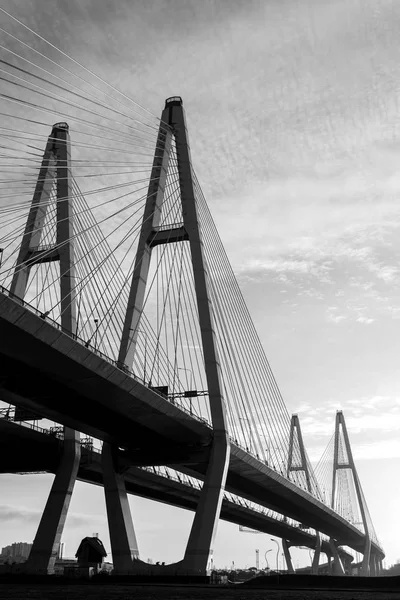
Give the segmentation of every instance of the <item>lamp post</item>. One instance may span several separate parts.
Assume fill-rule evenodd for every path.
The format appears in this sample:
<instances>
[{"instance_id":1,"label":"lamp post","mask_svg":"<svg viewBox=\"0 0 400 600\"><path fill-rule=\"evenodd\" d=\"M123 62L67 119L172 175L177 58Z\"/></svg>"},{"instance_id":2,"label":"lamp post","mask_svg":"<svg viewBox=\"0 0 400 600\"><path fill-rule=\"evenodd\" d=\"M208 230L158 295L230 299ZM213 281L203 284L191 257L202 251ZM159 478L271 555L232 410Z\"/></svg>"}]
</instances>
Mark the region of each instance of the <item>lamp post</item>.
<instances>
[{"instance_id":1,"label":"lamp post","mask_svg":"<svg viewBox=\"0 0 400 600\"><path fill-rule=\"evenodd\" d=\"M95 350L97 349L96 346L97 334L99 319L95 318L94 321L95 328L94 332L90 337L88 341L86 342L85 346L88 347L89 347L93 338L94 338L94 346ZM44 316L47 316L48 313L44 313Z\"/></svg>"},{"instance_id":2,"label":"lamp post","mask_svg":"<svg viewBox=\"0 0 400 600\"><path fill-rule=\"evenodd\" d=\"M266 551L264 557L265 555L266 567L268 569L269 569L269 565L268 561L267 554L273 550L271 549L270 549Z\"/></svg>"},{"instance_id":3,"label":"lamp post","mask_svg":"<svg viewBox=\"0 0 400 600\"><path fill-rule=\"evenodd\" d=\"M80 282L76 283L75 282L74 291L75 298L78 296L77 308L76 329L75 333L78 338L79 335L80 316L81 312L82 292L82 289L79 290L79 295L78 295L77 290L77 286ZM79 279L80 280L83 278L79 277L81 276L75 275L75 280Z\"/></svg>"},{"instance_id":4,"label":"lamp post","mask_svg":"<svg viewBox=\"0 0 400 600\"><path fill-rule=\"evenodd\" d=\"M179 370L185 371L190 373L190 390L194 389L193 388L192 384L193 382L193 375L192 370L191 370L187 368L178 367L178 371ZM192 414L192 398L190 398L190 414Z\"/></svg>"},{"instance_id":5,"label":"lamp post","mask_svg":"<svg viewBox=\"0 0 400 600\"><path fill-rule=\"evenodd\" d=\"M1 268L3 254L4 250L3 248L0 248L0 266Z\"/></svg>"},{"instance_id":6,"label":"lamp post","mask_svg":"<svg viewBox=\"0 0 400 600\"><path fill-rule=\"evenodd\" d=\"M97 337L98 325L99 321L98 319L94 319L95 328L94 337L94 346L96 350L97 348L96 344L97 342Z\"/></svg>"},{"instance_id":7,"label":"lamp post","mask_svg":"<svg viewBox=\"0 0 400 600\"><path fill-rule=\"evenodd\" d=\"M146 377L147 357L147 332L141 329L136 329L136 332L141 333L143 334L145 339L144 340L144 381L146 385Z\"/></svg>"},{"instance_id":8,"label":"lamp post","mask_svg":"<svg viewBox=\"0 0 400 600\"><path fill-rule=\"evenodd\" d=\"M276 564L276 569L278 572L279 568L278 570L279 553L280 549L279 544L275 539L271 538L270 538L276 545L277 543L277 547Z\"/></svg>"}]
</instances>

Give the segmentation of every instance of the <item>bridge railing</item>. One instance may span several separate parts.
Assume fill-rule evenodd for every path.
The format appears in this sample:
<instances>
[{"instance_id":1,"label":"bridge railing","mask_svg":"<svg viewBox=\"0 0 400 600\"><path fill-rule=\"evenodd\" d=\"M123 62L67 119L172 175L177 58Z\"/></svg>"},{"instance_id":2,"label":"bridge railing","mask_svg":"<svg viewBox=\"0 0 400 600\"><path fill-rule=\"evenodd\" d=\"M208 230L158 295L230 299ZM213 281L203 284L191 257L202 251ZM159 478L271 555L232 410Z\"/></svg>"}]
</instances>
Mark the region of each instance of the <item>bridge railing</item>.
<instances>
[{"instance_id":1,"label":"bridge railing","mask_svg":"<svg viewBox=\"0 0 400 600\"><path fill-rule=\"evenodd\" d=\"M249 510L253 510L258 513L274 519L274 520L285 523L295 528L306 530L300 522L280 514L272 510L229 492L225 490L224 495L224 499L230 502ZM194 478L178 472L167 467L157 466L150 466L148 467L139 467L142 469L160 476L197 489L202 489L202 482ZM314 531L312 528L307 528L307 530Z\"/></svg>"},{"instance_id":2,"label":"bridge railing","mask_svg":"<svg viewBox=\"0 0 400 600\"><path fill-rule=\"evenodd\" d=\"M230 492L224 491L224 499L239 506L266 516L275 520L286 524L296 529L300 529L312 535L316 535L314 529L303 525L298 521L236 495ZM143 466L139 469L151 472L160 477L178 482L183 485L200 490L203 486L201 481L187 475L165 466ZM54 427L44 428L30 422L24 421L20 421L19 425L26 427L61 440L63 439L63 427ZM97 448L93 444L93 439L88 436L80 439L81 447L87 451L83 456L84 464L90 463L92 454L101 455L101 449ZM0 418L14 421L13 417L14 407L10 405L9 407L0 409ZM324 534L320 534L322 540L328 542L330 538ZM378 548L382 548L378 541L374 541ZM351 525L357 525L347 519Z\"/></svg>"},{"instance_id":3,"label":"bridge railing","mask_svg":"<svg viewBox=\"0 0 400 600\"><path fill-rule=\"evenodd\" d=\"M294 527L299 528L301 524L288 517L256 504L229 492L224 492L225 499L243 507L260 513L280 521L284 521ZM187 476L167 467L157 466L145 466L140 468L160 476L200 490L202 487L202 482L192 477ZM34 422L24 421L18 421L19 426L20 425L61 440L63 439L63 427L58 426L45 428L38 426ZM81 445L91 452L96 454L100 454L100 449L94 447L92 438L85 437L81 439ZM14 421L15 408L10 405L9 407L0 409L0 418L6 419Z\"/></svg>"},{"instance_id":4,"label":"bridge railing","mask_svg":"<svg viewBox=\"0 0 400 600\"><path fill-rule=\"evenodd\" d=\"M15 421L15 407L11 405L6 408L0 408L0 419L8 420L24 427L38 432L44 434L54 437L60 440L64 440L63 426L57 426L45 428L37 425L35 421ZM94 450L93 445L93 438L86 436L85 437L81 437L80 441L81 445L85 447L89 450Z\"/></svg>"},{"instance_id":5,"label":"bridge railing","mask_svg":"<svg viewBox=\"0 0 400 600\"><path fill-rule=\"evenodd\" d=\"M7 296L13 301L32 312L69 337L87 348L95 354L134 379L146 387L148 387L148 383L134 373L129 367L122 365L117 361L105 354L77 335L63 330L60 323L51 318L47 314L40 311L29 303L13 294L11 294L9 290L0 285L0 292ZM211 425L205 418L195 414L182 404L173 403L176 407L211 429ZM159 395L168 401L172 403L169 398L159 393L152 388L152 390L155 394Z\"/></svg>"},{"instance_id":6,"label":"bridge railing","mask_svg":"<svg viewBox=\"0 0 400 600\"><path fill-rule=\"evenodd\" d=\"M92 352L98 356L133 378L144 386L148 387L148 384L134 373L129 367L122 365L115 360L99 350L77 335L63 330L60 323L49 317L47 313L42 312L28 302L11 293L8 289L0 285L0 292L7 296L16 303L26 308L31 312L38 316L69 337L87 348ZM181 403L177 404L175 399L173 403L178 409L184 412L211 429L211 424L205 418L195 414L187 408ZM249 448L242 444L235 438L229 436L231 442L258 460L264 462L257 453L252 452ZM266 463L264 463L287 480L288 478L284 470L278 468L273 464ZM156 390L152 389L153 392L161 396L170 403L172 403L171 399L166 396L161 394Z\"/></svg>"},{"instance_id":7,"label":"bridge railing","mask_svg":"<svg viewBox=\"0 0 400 600\"><path fill-rule=\"evenodd\" d=\"M132 377L147 388L148 384L134 373L128 366L122 365L117 361L105 354L77 335L63 330L60 323L49 317L47 313L42 312L28 302L11 293L8 289L0 285L0 292L38 316L69 337L87 348L92 352L128 375ZM177 404L175 398L173 404L179 409L205 425L211 429L211 425L207 419L195 414L181 403ZM253 453L249 448L243 445L235 438L229 436L231 442L258 460L263 462L257 453ZM287 479L285 472L275 467L275 465L270 465L266 462L265 464ZM172 400L166 396L159 393L152 388L153 392L161 396L172 404Z\"/></svg>"},{"instance_id":8,"label":"bridge railing","mask_svg":"<svg viewBox=\"0 0 400 600\"><path fill-rule=\"evenodd\" d=\"M0 285L0 292L7 296L13 301L26 308L75 341L86 347L92 352L98 356L133 378L144 386L148 387L148 384L125 365L123 366L119 363L96 348L82 338L71 332L67 332L62 329L61 324L56 321L27 302L11 293L8 289ZM179 405L174 402L174 405L179 409L205 425L211 429L211 425L206 419L195 414L183 405ZM263 463L258 454L252 452L246 447L239 443L238 440L230 436L230 441L255 458ZM266 461L267 466L286 479L289 480L286 473L274 465L269 465ZM29 427L38 431L48 433L48 430L41 428L33 423L23 422L25 426ZM152 389L153 392L161 396L166 400L170 402L172 400L157 392L157 390Z\"/></svg>"}]
</instances>

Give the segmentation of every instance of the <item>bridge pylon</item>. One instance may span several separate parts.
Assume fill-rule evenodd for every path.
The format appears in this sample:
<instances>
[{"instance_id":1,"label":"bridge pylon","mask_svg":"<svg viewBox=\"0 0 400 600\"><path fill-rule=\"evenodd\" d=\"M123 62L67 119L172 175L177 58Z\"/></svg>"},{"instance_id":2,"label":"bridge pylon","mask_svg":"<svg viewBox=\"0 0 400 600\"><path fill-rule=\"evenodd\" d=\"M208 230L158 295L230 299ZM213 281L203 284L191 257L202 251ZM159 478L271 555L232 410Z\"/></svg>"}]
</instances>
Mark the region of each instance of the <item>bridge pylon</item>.
<instances>
[{"instance_id":1,"label":"bridge pylon","mask_svg":"<svg viewBox=\"0 0 400 600\"><path fill-rule=\"evenodd\" d=\"M14 272L9 295L22 299L26 297L31 269L37 264L59 261L60 277L60 306L62 330L70 335L76 334L75 269L74 262L72 195L71 165L70 167L71 147L68 123L57 123L53 127L46 145ZM63 455L55 476L38 528L29 557L25 565L25 571L35 573L53 573L55 561L58 555L61 538L80 462L80 433L64 426L64 444ZM55 240L52 245L41 245L46 217L50 218L51 193L55 184L56 197Z\"/></svg>"},{"instance_id":2,"label":"bridge pylon","mask_svg":"<svg viewBox=\"0 0 400 600\"><path fill-rule=\"evenodd\" d=\"M308 462L303 439L299 418L297 414L293 414L291 418L289 442L289 446L287 470L287 476L289 480L291 473L299 472L304 474L307 491L312 494L313 492L311 480L310 466ZM318 574L318 570L321 550L321 538L320 533L316 530L316 545L311 570L313 574ZM287 549L287 553L290 558L289 548L286 543ZM288 566L289 569L288 559L286 559Z\"/></svg>"},{"instance_id":3,"label":"bridge pylon","mask_svg":"<svg viewBox=\"0 0 400 600\"><path fill-rule=\"evenodd\" d=\"M371 534L367 517L368 511L353 457L352 452L344 417L342 411L337 411L335 426L334 449L333 468L332 491L331 506L335 510L337 499L337 482L338 472L342 469L347 469L351 471L353 479L358 503L360 510L365 537L365 543L363 560L361 574L367 576L375 572L375 565L371 560Z\"/></svg>"},{"instance_id":4,"label":"bridge pylon","mask_svg":"<svg viewBox=\"0 0 400 600\"><path fill-rule=\"evenodd\" d=\"M161 117L161 121L136 256L119 354L119 363L122 368L132 366L148 280L152 251L156 245L172 243L189 243L196 300L213 432L210 455L203 486L187 544L183 560L176 564L159 568L163 572L170 570L191 575L205 575L215 536L220 513L229 462L230 451L225 402L223 397L220 364L217 351L214 327L214 318L209 287L209 278L205 259L197 205L195 195L194 174L192 168L185 115L181 97L167 98ZM170 160L170 149L174 140L176 151L176 167L178 174L182 218L183 222L160 228L161 215ZM138 568L145 569L145 563L141 563Z\"/></svg>"}]
</instances>

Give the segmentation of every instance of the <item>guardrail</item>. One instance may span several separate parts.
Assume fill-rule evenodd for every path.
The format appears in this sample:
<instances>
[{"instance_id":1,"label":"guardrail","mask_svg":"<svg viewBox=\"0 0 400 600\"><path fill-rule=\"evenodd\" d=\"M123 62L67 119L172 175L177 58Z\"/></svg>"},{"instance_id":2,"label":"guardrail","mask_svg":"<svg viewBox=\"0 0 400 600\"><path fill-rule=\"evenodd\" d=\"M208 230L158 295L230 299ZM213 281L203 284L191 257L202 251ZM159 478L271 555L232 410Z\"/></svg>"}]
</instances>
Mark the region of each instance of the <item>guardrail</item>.
<instances>
[{"instance_id":1,"label":"guardrail","mask_svg":"<svg viewBox=\"0 0 400 600\"><path fill-rule=\"evenodd\" d=\"M7 296L13 301L23 306L75 341L79 343L101 358L105 360L121 371L130 376L146 387L148 387L147 383L126 366L122 366L116 361L99 350L72 332L64 331L61 325L48 316L46 313L43 313L29 303L13 294L6 288L0 285L0 292ZM201 422L211 430L212 428L211 424L204 418L194 414L183 406L173 403L178 409L200 422ZM229 436L230 441L255 458L263 463L258 454L254 454L247 448L243 446L233 437ZM48 433L48 431L36 425L25 422L21 422L26 426L41 432ZM266 463L273 471L290 481L285 473ZM159 394L155 389L150 390L172 404L172 402L165 395ZM343 517L351 524L351 521Z\"/></svg>"},{"instance_id":2,"label":"guardrail","mask_svg":"<svg viewBox=\"0 0 400 600\"><path fill-rule=\"evenodd\" d=\"M0 292L7 296L13 301L22 306L41 318L60 331L89 350L115 367L127 375L131 377L146 387L149 388L147 383L126 366L119 363L114 359L108 356L75 334L64 330L61 325L46 314L40 311L29 303L13 294L11 294L9 290L0 285ZM198 416L182 405L171 401L169 398L152 389L151 391L169 402L175 406L180 410L196 420L202 423L211 429L211 424L203 417Z\"/></svg>"}]
</instances>

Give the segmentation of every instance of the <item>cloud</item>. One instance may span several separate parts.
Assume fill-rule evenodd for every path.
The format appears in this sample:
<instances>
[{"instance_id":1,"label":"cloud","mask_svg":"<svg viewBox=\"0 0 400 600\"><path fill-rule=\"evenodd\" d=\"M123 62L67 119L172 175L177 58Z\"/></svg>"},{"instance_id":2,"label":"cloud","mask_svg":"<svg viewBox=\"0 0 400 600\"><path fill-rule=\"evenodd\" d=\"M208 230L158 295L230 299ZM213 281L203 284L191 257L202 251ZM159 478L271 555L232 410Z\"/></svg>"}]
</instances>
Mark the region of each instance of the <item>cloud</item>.
<instances>
[{"instance_id":1,"label":"cloud","mask_svg":"<svg viewBox=\"0 0 400 600\"><path fill-rule=\"evenodd\" d=\"M398 272L399 274L399 269L393 266L387 265L372 264L368 266L372 272L380 279L386 283L393 283L397 278Z\"/></svg>"},{"instance_id":2,"label":"cloud","mask_svg":"<svg viewBox=\"0 0 400 600\"><path fill-rule=\"evenodd\" d=\"M328 321L337 324L341 322L346 319L346 315L338 314L338 307L334 306L332 307L328 307L326 313L326 317Z\"/></svg>"},{"instance_id":3,"label":"cloud","mask_svg":"<svg viewBox=\"0 0 400 600\"><path fill-rule=\"evenodd\" d=\"M18 521L18 523L38 523L42 515L42 511L22 506L0 505L0 522ZM99 522L103 520L102 515L91 515L76 513L68 513L68 522L71 527L81 527L85 525L89 522Z\"/></svg>"},{"instance_id":4,"label":"cloud","mask_svg":"<svg viewBox=\"0 0 400 600\"><path fill-rule=\"evenodd\" d=\"M299 417L307 449L312 460L318 460L322 454L324 447L322 440L326 439L326 445L334 433L335 423L335 415L337 410L343 411L354 457L359 459L386 458L400 458L400 443L398 439L398 432L400 428L400 398L388 396L369 396L371 397L350 398L343 403L331 402L327 405L314 407L306 403L301 404L296 411Z\"/></svg>"},{"instance_id":5,"label":"cloud","mask_svg":"<svg viewBox=\"0 0 400 600\"><path fill-rule=\"evenodd\" d=\"M369 317L361 316L361 315L355 320L358 322L364 324L370 324L374 322L376 320L370 317Z\"/></svg>"}]
</instances>

